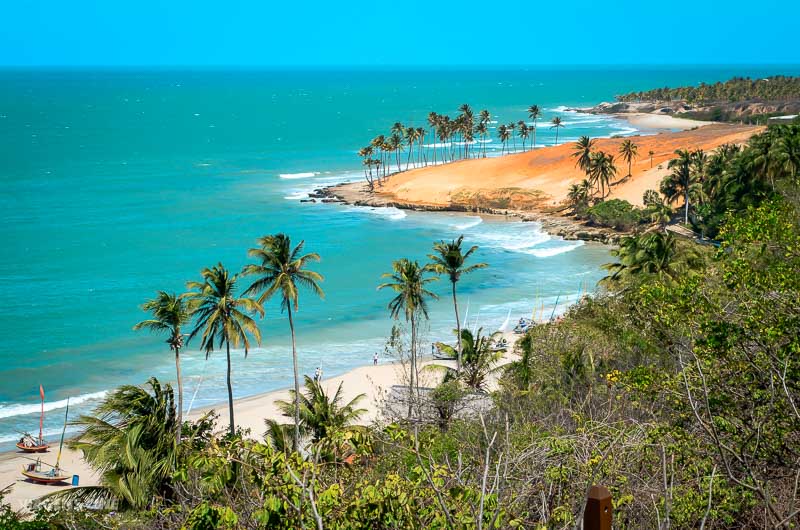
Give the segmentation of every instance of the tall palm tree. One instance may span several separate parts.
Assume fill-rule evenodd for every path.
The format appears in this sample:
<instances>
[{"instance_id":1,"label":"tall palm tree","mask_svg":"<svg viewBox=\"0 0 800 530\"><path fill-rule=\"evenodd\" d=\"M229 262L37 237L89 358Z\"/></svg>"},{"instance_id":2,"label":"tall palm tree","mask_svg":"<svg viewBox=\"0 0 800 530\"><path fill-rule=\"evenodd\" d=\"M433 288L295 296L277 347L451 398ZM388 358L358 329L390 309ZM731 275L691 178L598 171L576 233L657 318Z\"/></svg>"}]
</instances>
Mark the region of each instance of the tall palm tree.
<instances>
[{"instance_id":1,"label":"tall palm tree","mask_svg":"<svg viewBox=\"0 0 800 530\"><path fill-rule=\"evenodd\" d=\"M581 136L575 144L575 149L572 155L573 157L577 158L576 167L578 167L585 172L587 172L591 163L591 154L596 140L591 139L587 136Z\"/></svg>"},{"instance_id":2,"label":"tall palm tree","mask_svg":"<svg viewBox=\"0 0 800 530\"><path fill-rule=\"evenodd\" d=\"M668 168L672 169L672 173L662 181L662 191L667 191L667 195L670 201L674 201L682 194L684 198L685 223L688 224L688 216L690 199L689 195L690 189L695 180L692 170L693 160L693 156L690 151L683 149L675 150L675 153L678 157L669 161Z\"/></svg>"},{"instance_id":3,"label":"tall palm tree","mask_svg":"<svg viewBox=\"0 0 800 530\"><path fill-rule=\"evenodd\" d=\"M422 127L418 127L415 134L417 142L417 165L424 163L424 165L427 165L427 158L423 149L424 145L424 141L426 134L426 130Z\"/></svg>"},{"instance_id":4,"label":"tall palm tree","mask_svg":"<svg viewBox=\"0 0 800 530\"><path fill-rule=\"evenodd\" d=\"M551 122L551 129L555 128L556 132L555 145L558 145L558 140L559 128L563 128L564 126L560 117L556 116Z\"/></svg>"},{"instance_id":5,"label":"tall palm tree","mask_svg":"<svg viewBox=\"0 0 800 530\"><path fill-rule=\"evenodd\" d=\"M518 123L518 135L522 140L522 150L525 151L525 145L526 141L529 136L530 130L526 123L521 120Z\"/></svg>"},{"instance_id":6,"label":"tall palm tree","mask_svg":"<svg viewBox=\"0 0 800 530\"><path fill-rule=\"evenodd\" d=\"M632 164L635 159L638 158L638 146L630 139L625 139L620 146L619 151L622 158L628 165L628 177L630 177L632 173Z\"/></svg>"},{"instance_id":7,"label":"tall palm tree","mask_svg":"<svg viewBox=\"0 0 800 530\"><path fill-rule=\"evenodd\" d=\"M507 126L507 128L509 135L513 142L513 148L516 153L516 137L514 133L515 133L516 129L516 125L514 122L510 122Z\"/></svg>"},{"instance_id":8,"label":"tall palm tree","mask_svg":"<svg viewBox=\"0 0 800 530\"><path fill-rule=\"evenodd\" d=\"M402 312L405 319L411 326L411 364L409 388L408 417L411 418L413 397L414 393L417 356L417 325L419 317L428 318L427 299L438 299L437 295L427 290L425 285L439 279L435 277L425 277L432 270L427 266L420 266L418 262L403 258L393 262L393 273L383 273L382 277L392 280L378 286L379 290L386 288L392 289L398 294L390 302L388 306L392 318L397 319Z\"/></svg>"},{"instance_id":9,"label":"tall palm tree","mask_svg":"<svg viewBox=\"0 0 800 530\"><path fill-rule=\"evenodd\" d=\"M591 153L590 160L589 174L593 183L599 187L601 192L601 198L606 198L605 190L609 185L617 170L614 164L614 157L603 152L603 151Z\"/></svg>"},{"instance_id":10,"label":"tall palm tree","mask_svg":"<svg viewBox=\"0 0 800 530\"><path fill-rule=\"evenodd\" d=\"M416 140L416 128L412 127L407 127L404 131L404 137L408 146L408 153L406 167L406 171L408 171L411 159L413 155L413 147Z\"/></svg>"},{"instance_id":11,"label":"tall palm tree","mask_svg":"<svg viewBox=\"0 0 800 530\"><path fill-rule=\"evenodd\" d=\"M152 313L153 318L142 321L135 325L133 329L138 330L145 329L155 333L167 333L168 337L166 341L170 348L175 353L176 375L178 390L178 398L176 438L176 442L180 444L182 424L183 395L180 359L180 351L183 346L184 340L182 332L182 327L190 322L191 312L185 299L173 293L159 291L154 299L145 302L142 306L143 311Z\"/></svg>"},{"instance_id":12,"label":"tall palm tree","mask_svg":"<svg viewBox=\"0 0 800 530\"><path fill-rule=\"evenodd\" d=\"M486 156L486 138L488 130L486 123L481 122L475 127L475 132L481 136L482 150L483 151L482 156L484 159Z\"/></svg>"},{"instance_id":13,"label":"tall palm tree","mask_svg":"<svg viewBox=\"0 0 800 530\"><path fill-rule=\"evenodd\" d=\"M246 290L246 294L259 294L258 303L262 304L278 293L281 299L281 310L287 312L291 335L295 398L294 420L295 424L295 450L299 449L298 445L300 438L300 398L298 360L293 312L298 310L298 301L299 287L305 287L321 298L325 296L319 284L324 279L319 273L306 269L307 265L312 262L317 262L321 259L317 253L303 254L304 240L293 248L289 236L281 233L262 237L257 240L259 247L250 249L247 254L259 263L246 265L242 274L257 277Z\"/></svg>"},{"instance_id":14,"label":"tall palm tree","mask_svg":"<svg viewBox=\"0 0 800 530\"><path fill-rule=\"evenodd\" d=\"M497 129L497 133L502 145L501 152L501 156L505 151L506 143L510 136L509 132L506 125L500 125Z\"/></svg>"},{"instance_id":15,"label":"tall palm tree","mask_svg":"<svg viewBox=\"0 0 800 530\"><path fill-rule=\"evenodd\" d=\"M384 164L384 156L385 150L384 152L385 136L383 135L379 135L372 139L370 144L373 148L380 151L380 162L379 167Z\"/></svg>"},{"instance_id":16,"label":"tall palm tree","mask_svg":"<svg viewBox=\"0 0 800 530\"><path fill-rule=\"evenodd\" d=\"M438 114L434 112L430 112L428 115L427 120L429 126L432 130L431 137L434 143L433 148L433 164L436 165L436 145L435 145L438 134L438 128L439 118Z\"/></svg>"},{"instance_id":17,"label":"tall palm tree","mask_svg":"<svg viewBox=\"0 0 800 530\"><path fill-rule=\"evenodd\" d=\"M651 170L653 166L653 158L654 154L655 154L653 150L649 150L648 153L650 160L650 166Z\"/></svg>"},{"instance_id":18,"label":"tall palm tree","mask_svg":"<svg viewBox=\"0 0 800 530\"><path fill-rule=\"evenodd\" d=\"M388 140L388 146L390 151L395 153L397 169L398 174L401 170L400 161L400 153L403 149L403 138L401 134L393 133Z\"/></svg>"},{"instance_id":19,"label":"tall palm tree","mask_svg":"<svg viewBox=\"0 0 800 530\"><path fill-rule=\"evenodd\" d=\"M224 344L226 349L227 371L227 383L229 410L229 431L232 437L235 433L235 428L231 374L231 358L230 354L231 344L235 348L242 344L246 358L250 348L250 342L248 334L253 336L260 346L261 334L255 322L249 315L254 313L263 316L264 312L261 304L247 297L236 298L236 285L239 278L237 274L232 274L220 263L215 266L201 271L202 282L187 282L187 288L191 291L185 295L190 301L190 306L196 319L194 328L188 337L189 341L200 334L201 340L201 349L205 351L206 357L217 348L221 348Z\"/></svg>"},{"instance_id":20,"label":"tall palm tree","mask_svg":"<svg viewBox=\"0 0 800 530\"><path fill-rule=\"evenodd\" d=\"M430 268L438 274L446 274L451 282L454 307L456 319L458 341L457 346L457 373L460 373L462 361L461 326L457 300L456 285L463 275L470 273L489 266L485 263L479 263L467 266L464 264L479 247L471 246L466 252L462 252L463 234L457 239L450 242L441 241L434 243L433 248L434 253L428 256L431 261Z\"/></svg>"},{"instance_id":21,"label":"tall palm tree","mask_svg":"<svg viewBox=\"0 0 800 530\"><path fill-rule=\"evenodd\" d=\"M537 125L536 123L541 113L541 110L538 105L530 105L527 110L529 118L533 121L533 137L532 148L536 149L535 148L536 140L536 131Z\"/></svg>"}]
</instances>

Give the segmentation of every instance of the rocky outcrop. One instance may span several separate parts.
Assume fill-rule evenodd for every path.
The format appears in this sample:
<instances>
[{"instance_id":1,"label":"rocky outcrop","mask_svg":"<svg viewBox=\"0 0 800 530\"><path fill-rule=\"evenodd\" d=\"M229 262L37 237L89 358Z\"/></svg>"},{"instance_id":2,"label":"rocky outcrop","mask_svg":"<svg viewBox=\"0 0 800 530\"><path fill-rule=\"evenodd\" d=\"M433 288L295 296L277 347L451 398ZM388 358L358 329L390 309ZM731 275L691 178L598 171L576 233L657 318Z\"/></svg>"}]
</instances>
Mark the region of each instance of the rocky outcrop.
<instances>
[{"instance_id":1,"label":"rocky outcrop","mask_svg":"<svg viewBox=\"0 0 800 530\"><path fill-rule=\"evenodd\" d=\"M362 183L345 183L315 190L309 197L326 202L339 202L355 206L374 207L393 207L407 210L437 212L454 211L516 218L526 222L538 222L547 233L569 240L593 241L615 246L625 233L606 228L590 226L583 221L574 218L551 213L492 208L480 206L470 206L461 204L441 205L433 205L417 204L400 201L371 192Z\"/></svg>"}]
</instances>

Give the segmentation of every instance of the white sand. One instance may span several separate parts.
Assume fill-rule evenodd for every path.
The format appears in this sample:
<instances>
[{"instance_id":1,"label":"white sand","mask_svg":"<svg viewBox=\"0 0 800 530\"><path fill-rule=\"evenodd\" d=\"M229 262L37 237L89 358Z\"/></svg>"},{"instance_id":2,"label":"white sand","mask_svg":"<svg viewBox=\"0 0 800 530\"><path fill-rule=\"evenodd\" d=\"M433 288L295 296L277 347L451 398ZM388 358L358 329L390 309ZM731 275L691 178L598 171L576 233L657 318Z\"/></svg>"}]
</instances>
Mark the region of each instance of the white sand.
<instances>
[{"instance_id":1,"label":"white sand","mask_svg":"<svg viewBox=\"0 0 800 530\"><path fill-rule=\"evenodd\" d=\"M340 376L322 379L324 386L329 395L333 395L338 385L342 382L344 404L348 402L360 393L365 393L365 397L358 406L367 410L359 423L369 426L381 420L381 404L392 385L406 384L401 365L381 358L378 366L369 365L354 369ZM17 452L0 454L0 489L13 484L13 488L5 500L16 510L25 510L31 501L47 494L71 487L67 485L39 485L26 481L20 472L25 466L37 458ZM288 423L292 420L281 415L274 403L276 399L289 401L289 393L287 389L234 400L235 423L241 428L250 429L250 437L261 440L265 431L265 419L269 418ZM98 485L98 478L79 453L65 448L61 460L61 467L70 473L80 475L80 486ZM218 429L223 433L228 427L228 403L221 403L215 406L189 413L188 419L197 419L210 410L214 410L219 414ZM435 384L439 375L423 367L435 361L422 362L420 386ZM518 336L506 332L506 337L509 342L509 351L499 364L505 364L519 358L510 352ZM43 462L56 463L57 446L49 452L38 455ZM437 365L449 362L436 361Z\"/></svg>"},{"instance_id":2,"label":"white sand","mask_svg":"<svg viewBox=\"0 0 800 530\"><path fill-rule=\"evenodd\" d=\"M622 113L615 116L625 119L634 126L638 128L653 129L680 130L688 130L698 127L709 125L715 122L694 120L690 119L676 117L672 115L662 114L640 113Z\"/></svg>"}]
</instances>

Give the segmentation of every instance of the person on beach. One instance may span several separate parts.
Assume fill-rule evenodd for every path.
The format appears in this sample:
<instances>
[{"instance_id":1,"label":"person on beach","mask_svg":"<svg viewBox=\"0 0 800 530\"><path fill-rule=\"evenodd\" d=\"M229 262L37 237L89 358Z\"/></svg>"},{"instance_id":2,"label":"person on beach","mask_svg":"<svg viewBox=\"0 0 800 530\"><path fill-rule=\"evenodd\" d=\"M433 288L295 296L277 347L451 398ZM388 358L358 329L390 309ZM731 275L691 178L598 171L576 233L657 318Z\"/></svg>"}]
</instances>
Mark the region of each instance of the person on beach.
<instances>
[{"instance_id":1,"label":"person on beach","mask_svg":"<svg viewBox=\"0 0 800 530\"><path fill-rule=\"evenodd\" d=\"M314 379L318 384L321 380L322 376L322 370L320 366L318 366L315 371L314 375Z\"/></svg>"},{"instance_id":2,"label":"person on beach","mask_svg":"<svg viewBox=\"0 0 800 530\"><path fill-rule=\"evenodd\" d=\"M376 366L378 365L378 354L376 351L373 356L373 365Z\"/></svg>"}]
</instances>

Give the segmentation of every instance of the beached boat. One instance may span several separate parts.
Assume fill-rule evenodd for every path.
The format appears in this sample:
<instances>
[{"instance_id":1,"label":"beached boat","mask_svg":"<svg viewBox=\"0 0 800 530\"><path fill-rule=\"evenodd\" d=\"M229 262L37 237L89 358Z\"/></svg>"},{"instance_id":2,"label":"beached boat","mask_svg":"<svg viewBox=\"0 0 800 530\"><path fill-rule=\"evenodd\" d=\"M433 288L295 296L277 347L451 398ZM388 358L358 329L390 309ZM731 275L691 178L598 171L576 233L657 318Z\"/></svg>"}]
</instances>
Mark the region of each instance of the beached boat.
<instances>
[{"instance_id":1,"label":"beached boat","mask_svg":"<svg viewBox=\"0 0 800 530\"><path fill-rule=\"evenodd\" d=\"M32 482L40 484L54 484L64 482L70 478L71 474L60 467L60 459L62 452L65 433L67 424L69 408L69 399L68 397L66 407L64 423L56 461L55 465L48 464L38 459L33 463L28 464L22 471L22 475ZM44 395L43 389L40 387L42 399Z\"/></svg>"},{"instance_id":2,"label":"beached boat","mask_svg":"<svg viewBox=\"0 0 800 530\"><path fill-rule=\"evenodd\" d=\"M35 463L31 463L22 471L22 475L31 481L40 484L54 484L68 481L72 475L64 470L59 468L58 465L52 467L38 459Z\"/></svg>"},{"instance_id":3,"label":"beached boat","mask_svg":"<svg viewBox=\"0 0 800 530\"><path fill-rule=\"evenodd\" d=\"M28 453L32 453L45 452L49 449L49 445L43 438L44 403L45 397L43 386L41 384L40 387L41 409L39 435L37 439L28 433L24 433L21 439L16 443L16 447L22 451Z\"/></svg>"},{"instance_id":4,"label":"beached boat","mask_svg":"<svg viewBox=\"0 0 800 530\"><path fill-rule=\"evenodd\" d=\"M535 323L531 319L525 318L520 318L518 323L513 330L515 334L522 334L528 331Z\"/></svg>"}]
</instances>

